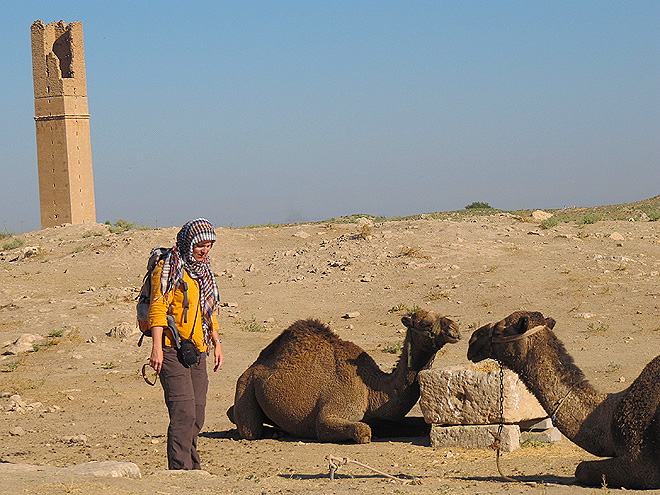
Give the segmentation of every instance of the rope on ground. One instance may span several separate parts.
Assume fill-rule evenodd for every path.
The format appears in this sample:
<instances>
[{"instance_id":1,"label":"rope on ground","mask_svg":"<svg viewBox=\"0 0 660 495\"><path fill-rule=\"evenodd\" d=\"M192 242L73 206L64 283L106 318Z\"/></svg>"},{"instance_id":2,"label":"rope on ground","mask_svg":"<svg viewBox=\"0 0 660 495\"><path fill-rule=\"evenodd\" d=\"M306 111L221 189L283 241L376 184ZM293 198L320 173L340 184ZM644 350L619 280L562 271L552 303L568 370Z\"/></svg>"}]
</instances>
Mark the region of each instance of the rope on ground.
<instances>
[{"instance_id":1,"label":"rope on ground","mask_svg":"<svg viewBox=\"0 0 660 495\"><path fill-rule=\"evenodd\" d=\"M537 486L537 482L526 482L519 480L515 479L504 474L502 470L500 465L501 447L500 445L502 440L501 434L497 434L490 432L494 438L494 442L491 446L496 452L496 463L498 471L501 477L508 481L518 483L522 483L529 486Z\"/></svg>"},{"instance_id":2,"label":"rope on ground","mask_svg":"<svg viewBox=\"0 0 660 495\"><path fill-rule=\"evenodd\" d=\"M503 474L502 470L500 466L500 453L501 449L500 444L502 440L501 434L497 434L490 432L494 438L494 442L491 446L496 452L496 463L498 471L501 477L509 481L514 482L518 482L520 481L510 477Z\"/></svg>"},{"instance_id":3,"label":"rope on ground","mask_svg":"<svg viewBox=\"0 0 660 495\"><path fill-rule=\"evenodd\" d=\"M401 479L378 470L360 462L350 459L346 457L340 458L330 455L328 455L324 458L329 462L330 480L334 480L335 473L339 467L349 463L352 463L364 468L368 469L387 478L406 484L421 484L419 479L415 478L408 480Z\"/></svg>"}]
</instances>

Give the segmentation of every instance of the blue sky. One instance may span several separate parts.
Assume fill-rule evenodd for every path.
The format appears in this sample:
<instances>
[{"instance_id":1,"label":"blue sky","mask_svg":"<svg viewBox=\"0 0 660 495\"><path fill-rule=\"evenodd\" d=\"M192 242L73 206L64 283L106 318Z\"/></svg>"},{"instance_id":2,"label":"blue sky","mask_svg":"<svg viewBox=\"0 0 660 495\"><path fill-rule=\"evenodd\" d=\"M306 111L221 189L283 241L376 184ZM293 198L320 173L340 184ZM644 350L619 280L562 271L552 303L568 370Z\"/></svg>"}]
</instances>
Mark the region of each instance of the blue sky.
<instances>
[{"instance_id":1,"label":"blue sky","mask_svg":"<svg viewBox=\"0 0 660 495\"><path fill-rule=\"evenodd\" d=\"M0 73L2 121L0 227L16 233L40 229L30 38L32 21L83 22L97 217L98 222L124 220L160 227L177 226L203 215L219 226L322 220L358 212L390 217L459 209L477 200L504 209L588 206L629 202L660 195L660 1L480 2L468 1L359 1L134 2L28 1L3 2L1 38L3 69Z\"/></svg>"}]
</instances>

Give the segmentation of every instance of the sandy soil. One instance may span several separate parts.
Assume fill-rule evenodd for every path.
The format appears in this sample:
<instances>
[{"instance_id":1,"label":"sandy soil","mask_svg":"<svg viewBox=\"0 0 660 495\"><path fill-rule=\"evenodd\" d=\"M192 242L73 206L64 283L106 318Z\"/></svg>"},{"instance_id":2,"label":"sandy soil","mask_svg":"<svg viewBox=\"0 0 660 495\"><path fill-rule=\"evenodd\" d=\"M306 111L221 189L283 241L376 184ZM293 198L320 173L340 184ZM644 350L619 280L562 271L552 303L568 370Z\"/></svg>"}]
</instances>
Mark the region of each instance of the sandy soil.
<instances>
[{"instance_id":1,"label":"sandy soil","mask_svg":"<svg viewBox=\"0 0 660 495\"><path fill-rule=\"evenodd\" d=\"M27 333L47 338L32 352L0 357L0 462L66 466L92 461L130 461L139 465L143 478L60 478L37 472L0 475L0 493L97 493L105 488L115 494L234 493L279 494L371 492L375 494L590 493L606 490L573 486L575 465L592 456L565 439L551 446L522 448L502 456L502 471L524 483L511 483L499 477L492 450L430 449L427 437L375 438L371 444L326 444L289 437L251 441L240 440L225 413L232 403L236 379L270 341L296 319L313 316L327 322L342 337L361 345L385 369L391 369L398 356L383 350L403 341L402 308L423 307L443 313L459 322L464 340L439 352L434 368L465 365L468 337L480 325L501 319L517 309L538 310L558 321L555 330L592 383L606 392L624 389L657 353L660 342L660 239L658 222L601 221L583 226L564 222L549 230L507 214L463 220L399 220L367 226L342 223L217 230L218 241L211 253L224 307L219 312L226 361L221 371L211 375L206 424L199 443L205 473L166 473L165 444L167 417L160 387L146 386L139 372L149 353L150 343L139 349L136 334L124 338L106 335L124 322L134 327L134 301L151 247L172 245L177 228L109 233L105 225L64 226L21 235L28 247L39 247L38 254L22 258L20 248L0 253L0 347ZM356 465L342 466L335 481L329 481L328 454L352 459L416 484L391 481ZM25 406L17 410L9 396L19 394ZM359 318L343 319L348 312L359 312ZM421 416L417 405L409 415Z\"/></svg>"}]
</instances>

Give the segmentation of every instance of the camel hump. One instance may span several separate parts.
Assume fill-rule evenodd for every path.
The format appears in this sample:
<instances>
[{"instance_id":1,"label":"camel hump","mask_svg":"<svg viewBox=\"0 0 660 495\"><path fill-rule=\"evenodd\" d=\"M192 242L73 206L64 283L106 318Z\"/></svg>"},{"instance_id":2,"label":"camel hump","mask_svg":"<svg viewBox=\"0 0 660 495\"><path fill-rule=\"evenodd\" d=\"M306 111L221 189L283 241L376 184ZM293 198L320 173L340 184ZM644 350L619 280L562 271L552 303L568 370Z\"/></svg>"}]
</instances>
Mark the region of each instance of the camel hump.
<instances>
[{"instance_id":1,"label":"camel hump","mask_svg":"<svg viewBox=\"0 0 660 495\"><path fill-rule=\"evenodd\" d=\"M316 319L310 318L296 321L286 329L265 348L261 352L258 358L260 362L280 353L301 351L302 349L309 350L310 348L323 348L336 345L343 342L328 326Z\"/></svg>"}]
</instances>

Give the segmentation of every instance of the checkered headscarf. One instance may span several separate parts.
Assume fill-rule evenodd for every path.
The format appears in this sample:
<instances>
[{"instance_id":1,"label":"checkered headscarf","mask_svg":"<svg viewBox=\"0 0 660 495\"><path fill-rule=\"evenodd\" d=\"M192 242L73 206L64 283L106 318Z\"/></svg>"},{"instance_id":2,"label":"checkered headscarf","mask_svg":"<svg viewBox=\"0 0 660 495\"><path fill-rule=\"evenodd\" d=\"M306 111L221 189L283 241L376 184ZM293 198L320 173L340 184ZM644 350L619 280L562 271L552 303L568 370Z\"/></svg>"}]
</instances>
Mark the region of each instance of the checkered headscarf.
<instances>
[{"instance_id":1,"label":"checkered headscarf","mask_svg":"<svg viewBox=\"0 0 660 495\"><path fill-rule=\"evenodd\" d=\"M186 223L177 234L176 244L164 262L161 278L161 289L163 294L167 295L183 277L184 268L192 278L197 279L200 287L200 301L202 313L202 319L205 341L209 344L211 340L212 320L212 315L219 301L219 291L214 277L210 267L210 262L208 258L202 261L197 261L193 256L193 245L203 241L216 241L216 235L212 225L209 221L203 218L199 218Z\"/></svg>"}]
</instances>

